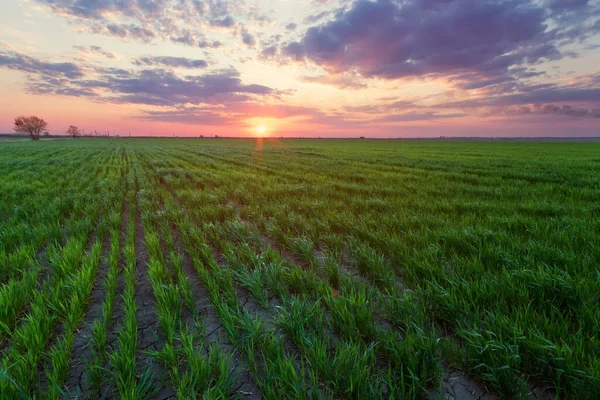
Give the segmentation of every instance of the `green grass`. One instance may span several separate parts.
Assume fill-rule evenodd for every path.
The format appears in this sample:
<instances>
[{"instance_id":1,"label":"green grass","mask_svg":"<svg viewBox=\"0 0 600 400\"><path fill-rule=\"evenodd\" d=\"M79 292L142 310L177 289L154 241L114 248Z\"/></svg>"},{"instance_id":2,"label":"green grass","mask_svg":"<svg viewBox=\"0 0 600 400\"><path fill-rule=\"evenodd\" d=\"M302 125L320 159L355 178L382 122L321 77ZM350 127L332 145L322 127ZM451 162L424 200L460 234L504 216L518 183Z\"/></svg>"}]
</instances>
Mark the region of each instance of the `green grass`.
<instances>
[{"instance_id":1,"label":"green grass","mask_svg":"<svg viewBox=\"0 0 600 400\"><path fill-rule=\"evenodd\" d=\"M17 142L0 145L0 327L0 392L10 398L60 398L75 394L136 399L173 395L178 398L243 398L251 393L267 398L434 398L442 396L442 373L460 369L474 387L478 385L500 398L524 398L533 384L557 398L592 399L600 390L600 149L599 143L468 142L313 140L245 140L87 139L74 141ZM141 338L155 338L155 346L146 347ZM79 367L83 379L72 379Z\"/></svg>"}]
</instances>

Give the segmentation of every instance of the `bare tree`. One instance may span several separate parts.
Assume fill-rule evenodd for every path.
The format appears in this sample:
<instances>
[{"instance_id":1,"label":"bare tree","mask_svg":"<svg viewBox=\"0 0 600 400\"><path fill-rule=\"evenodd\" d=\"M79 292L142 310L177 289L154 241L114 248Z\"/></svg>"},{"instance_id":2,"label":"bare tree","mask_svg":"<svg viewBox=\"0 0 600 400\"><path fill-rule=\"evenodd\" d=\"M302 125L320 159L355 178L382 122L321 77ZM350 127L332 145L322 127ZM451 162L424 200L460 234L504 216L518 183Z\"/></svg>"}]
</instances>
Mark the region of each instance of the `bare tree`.
<instances>
[{"instance_id":1,"label":"bare tree","mask_svg":"<svg viewBox=\"0 0 600 400\"><path fill-rule=\"evenodd\" d=\"M74 138L77 138L81 136L81 132L77 126L71 125L70 125L66 133L70 136Z\"/></svg>"},{"instance_id":2,"label":"bare tree","mask_svg":"<svg viewBox=\"0 0 600 400\"><path fill-rule=\"evenodd\" d=\"M24 117L26 116L20 116L15 118L14 125L14 132L28 134L32 140L39 140L40 134L48 128L48 123L42 119L36 116Z\"/></svg>"}]
</instances>

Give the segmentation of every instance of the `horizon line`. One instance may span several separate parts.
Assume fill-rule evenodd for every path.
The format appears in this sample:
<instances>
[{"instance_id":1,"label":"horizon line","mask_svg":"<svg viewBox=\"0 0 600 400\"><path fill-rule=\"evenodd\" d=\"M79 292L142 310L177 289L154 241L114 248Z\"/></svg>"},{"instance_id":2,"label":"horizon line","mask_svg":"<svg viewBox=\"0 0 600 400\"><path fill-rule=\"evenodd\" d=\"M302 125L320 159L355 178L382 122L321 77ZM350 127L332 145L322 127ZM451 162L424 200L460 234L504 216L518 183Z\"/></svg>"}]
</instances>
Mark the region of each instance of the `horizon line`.
<instances>
[{"instance_id":1,"label":"horizon line","mask_svg":"<svg viewBox=\"0 0 600 400\"><path fill-rule=\"evenodd\" d=\"M104 134L99 136L91 135L82 135L75 139L183 139L187 140L194 139L224 139L247 140L350 140L388 140L445 141L540 141L544 140L555 141L600 141L600 136L579 136L575 137L565 136L521 136L517 137L505 136L488 137L484 136L450 136L428 137L370 137L366 136L356 137L341 136L337 137L277 136L260 137L246 136L227 136L215 135L207 136L203 135L197 136L149 136L109 135ZM39 137L41 141L44 138L63 138L67 139L72 138L68 135L64 134L49 134L51 135ZM29 137L25 134L4 133L0 133L0 137Z\"/></svg>"}]
</instances>

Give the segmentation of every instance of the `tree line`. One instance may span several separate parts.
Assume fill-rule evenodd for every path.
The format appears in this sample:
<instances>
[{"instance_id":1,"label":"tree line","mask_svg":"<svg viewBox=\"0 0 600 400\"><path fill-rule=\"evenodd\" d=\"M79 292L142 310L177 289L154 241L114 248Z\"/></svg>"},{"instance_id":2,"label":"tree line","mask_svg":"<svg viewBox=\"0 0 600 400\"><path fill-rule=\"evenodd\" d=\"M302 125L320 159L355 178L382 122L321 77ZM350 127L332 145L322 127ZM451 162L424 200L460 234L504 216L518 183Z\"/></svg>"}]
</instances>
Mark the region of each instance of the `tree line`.
<instances>
[{"instance_id":1,"label":"tree line","mask_svg":"<svg viewBox=\"0 0 600 400\"><path fill-rule=\"evenodd\" d=\"M49 124L42 118L35 116L17 116L14 121L14 126L13 130L17 133L26 134L33 140L39 140L41 134L48 135L48 130ZM70 125L66 132L67 135L76 138L80 137L83 132L76 126Z\"/></svg>"}]
</instances>

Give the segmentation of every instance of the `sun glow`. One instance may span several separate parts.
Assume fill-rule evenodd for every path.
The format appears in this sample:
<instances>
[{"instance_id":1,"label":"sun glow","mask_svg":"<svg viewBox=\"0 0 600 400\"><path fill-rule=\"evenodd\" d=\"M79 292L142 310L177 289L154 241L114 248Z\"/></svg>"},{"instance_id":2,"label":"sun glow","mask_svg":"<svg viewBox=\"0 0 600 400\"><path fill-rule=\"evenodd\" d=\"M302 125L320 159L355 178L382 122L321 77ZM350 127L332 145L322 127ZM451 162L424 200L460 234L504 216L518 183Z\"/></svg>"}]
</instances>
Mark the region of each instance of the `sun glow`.
<instances>
[{"instance_id":1,"label":"sun glow","mask_svg":"<svg viewBox=\"0 0 600 400\"><path fill-rule=\"evenodd\" d=\"M264 135L267 131L267 127L266 126L261 124L255 128L256 132L260 135Z\"/></svg>"}]
</instances>

